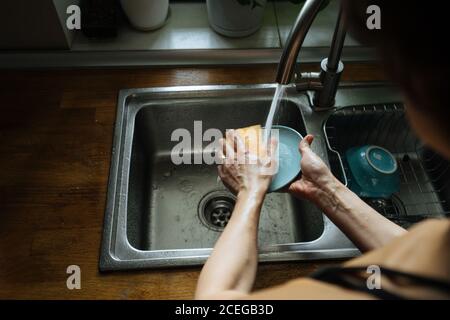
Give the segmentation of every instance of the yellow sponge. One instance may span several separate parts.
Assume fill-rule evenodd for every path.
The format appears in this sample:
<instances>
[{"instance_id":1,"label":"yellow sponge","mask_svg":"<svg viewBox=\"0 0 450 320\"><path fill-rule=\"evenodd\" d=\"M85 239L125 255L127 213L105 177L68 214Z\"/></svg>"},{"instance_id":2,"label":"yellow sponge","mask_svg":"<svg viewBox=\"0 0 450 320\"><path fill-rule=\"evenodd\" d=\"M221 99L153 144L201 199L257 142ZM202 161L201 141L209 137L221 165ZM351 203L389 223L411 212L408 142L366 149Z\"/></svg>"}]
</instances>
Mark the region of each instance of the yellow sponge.
<instances>
[{"instance_id":1,"label":"yellow sponge","mask_svg":"<svg viewBox=\"0 0 450 320\"><path fill-rule=\"evenodd\" d=\"M247 127L234 130L238 133L245 145L246 150L250 153L256 155L262 155L262 129L261 125L255 125Z\"/></svg>"}]
</instances>

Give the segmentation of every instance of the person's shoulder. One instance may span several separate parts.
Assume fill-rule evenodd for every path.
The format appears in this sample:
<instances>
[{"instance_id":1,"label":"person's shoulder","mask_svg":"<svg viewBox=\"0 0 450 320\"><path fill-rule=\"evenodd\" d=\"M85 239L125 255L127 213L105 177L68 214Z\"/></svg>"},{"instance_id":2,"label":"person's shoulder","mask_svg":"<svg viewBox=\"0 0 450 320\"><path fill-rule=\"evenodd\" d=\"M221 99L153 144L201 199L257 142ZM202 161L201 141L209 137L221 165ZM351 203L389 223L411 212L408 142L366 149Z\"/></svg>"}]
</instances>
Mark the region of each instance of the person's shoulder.
<instances>
[{"instance_id":1,"label":"person's shoulder","mask_svg":"<svg viewBox=\"0 0 450 320\"><path fill-rule=\"evenodd\" d=\"M434 226L438 225L444 227L442 226L446 226L448 229L450 226L450 218L443 218L441 219L428 219L421 223L423 225L434 225Z\"/></svg>"},{"instance_id":2,"label":"person's shoulder","mask_svg":"<svg viewBox=\"0 0 450 320\"><path fill-rule=\"evenodd\" d=\"M249 295L250 294L240 292L235 290L227 290L211 295L196 297L197 300L244 300L248 299Z\"/></svg>"},{"instance_id":3,"label":"person's shoulder","mask_svg":"<svg viewBox=\"0 0 450 320\"><path fill-rule=\"evenodd\" d=\"M447 218L443 219L445 218L441 219L428 219L410 228L409 231L411 233L426 233L433 232L441 234L441 233L450 232L450 219Z\"/></svg>"},{"instance_id":4,"label":"person's shoulder","mask_svg":"<svg viewBox=\"0 0 450 320\"><path fill-rule=\"evenodd\" d=\"M309 278L299 278L287 282L281 285L270 288L257 291L243 298L249 300L363 300L374 299L374 297L365 293L351 290L335 285Z\"/></svg>"}]
</instances>

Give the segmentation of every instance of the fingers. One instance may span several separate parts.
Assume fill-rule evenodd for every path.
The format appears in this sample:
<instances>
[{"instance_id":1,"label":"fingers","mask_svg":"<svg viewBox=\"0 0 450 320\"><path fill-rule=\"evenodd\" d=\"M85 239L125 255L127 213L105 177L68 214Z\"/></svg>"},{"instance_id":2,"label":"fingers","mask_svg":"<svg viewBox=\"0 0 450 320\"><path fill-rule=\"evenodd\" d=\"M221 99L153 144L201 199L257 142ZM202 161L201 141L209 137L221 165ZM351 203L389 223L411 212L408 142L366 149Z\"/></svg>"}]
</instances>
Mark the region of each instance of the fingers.
<instances>
[{"instance_id":1,"label":"fingers","mask_svg":"<svg viewBox=\"0 0 450 320\"><path fill-rule=\"evenodd\" d=\"M224 164L229 165L242 162L242 163L246 163L245 161L248 155L247 154L244 143L242 139L239 135L235 133L235 131L231 129L226 131L226 139L219 139L219 149L218 156L219 164Z\"/></svg>"},{"instance_id":2,"label":"fingers","mask_svg":"<svg viewBox=\"0 0 450 320\"><path fill-rule=\"evenodd\" d=\"M244 164L257 164L259 160L264 164L268 164L271 160L274 161L279 160L273 158L277 156L278 140L275 138L271 138L269 145L263 148L263 151L258 154L251 154L248 146L244 145L249 141L244 141L240 135L235 132L235 130L231 129L226 131L226 138L219 140L218 160L220 164L230 165L235 163Z\"/></svg>"},{"instance_id":3,"label":"fingers","mask_svg":"<svg viewBox=\"0 0 450 320\"><path fill-rule=\"evenodd\" d=\"M234 146L237 153L242 153L246 151L247 150L244 142L239 134L235 134L237 133L233 130L231 130L231 136L234 142Z\"/></svg>"},{"instance_id":4,"label":"fingers","mask_svg":"<svg viewBox=\"0 0 450 320\"><path fill-rule=\"evenodd\" d=\"M299 145L299 150L302 155L303 153L311 150L310 147L314 139L314 136L312 135L308 135L302 139Z\"/></svg>"},{"instance_id":5,"label":"fingers","mask_svg":"<svg viewBox=\"0 0 450 320\"><path fill-rule=\"evenodd\" d=\"M268 157L270 162L274 167L278 165L278 154L277 150L278 146L278 140L275 138L271 138L270 141L268 152Z\"/></svg>"},{"instance_id":6,"label":"fingers","mask_svg":"<svg viewBox=\"0 0 450 320\"><path fill-rule=\"evenodd\" d=\"M226 140L222 138L219 141L219 146L216 158L217 164L228 164L233 163L235 155L233 148L229 145L227 140Z\"/></svg>"},{"instance_id":7,"label":"fingers","mask_svg":"<svg viewBox=\"0 0 450 320\"><path fill-rule=\"evenodd\" d=\"M231 171L229 172L230 169L222 165L218 165L218 174L220 178L220 179L226 188L230 190L232 193L237 194L237 193L239 189L239 183L236 179L233 172Z\"/></svg>"},{"instance_id":8,"label":"fingers","mask_svg":"<svg viewBox=\"0 0 450 320\"><path fill-rule=\"evenodd\" d=\"M224 156L226 157L225 162L226 163L233 163L235 160L234 141L234 137L233 130L228 130L226 133L226 140L222 143Z\"/></svg>"},{"instance_id":9,"label":"fingers","mask_svg":"<svg viewBox=\"0 0 450 320\"><path fill-rule=\"evenodd\" d=\"M276 152L278 144L278 140L274 138L272 138L271 137L270 142L269 154L271 157L276 155Z\"/></svg>"},{"instance_id":10,"label":"fingers","mask_svg":"<svg viewBox=\"0 0 450 320\"><path fill-rule=\"evenodd\" d=\"M234 142L235 152L235 157L238 162L239 163L244 164L248 164L246 163L252 164L251 159L249 159L249 148L247 144L249 143L248 139L244 142L241 136L238 134L234 130L231 132L231 136Z\"/></svg>"},{"instance_id":11,"label":"fingers","mask_svg":"<svg viewBox=\"0 0 450 320\"><path fill-rule=\"evenodd\" d=\"M222 137L219 141L219 146L217 150L216 157L216 163L220 165L224 163L225 157L225 142L223 138Z\"/></svg>"},{"instance_id":12,"label":"fingers","mask_svg":"<svg viewBox=\"0 0 450 320\"><path fill-rule=\"evenodd\" d=\"M286 191L290 193L295 193L297 188L297 182L299 181L295 181L293 182L286 187Z\"/></svg>"},{"instance_id":13,"label":"fingers","mask_svg":"<svg viewBox=\"0 0 450 320\"><path fill-rule=\"evenodd\" d=\"M234 161L241 164L256 164L257 159L255 154L255 160L250 155L250 150L249 152L250 147L248 145L249 141L247 137L244 142L243 138L234 130L232 129L226 131L226 144L229 146L225 148L227 153L226 158L230 161L226 163L230 164ZM233 158L231 160L228 154L232 154ZM228 149L231 148L232 150Z\"/></svg>"},{"instance_id":14,"label":"fingers","mask_svg":"<svg viewBox=\"0 0 450 320\"><path fill-rule=\"evenodd\" d=\"M228 183L227 182L227 175L226 173L223 165L219 165L218 168L218 174L223 184L229 189L231 189Z\"/></svg>"},{"instance_id":15,"label":"fingers","mask_svg":"<svg viewBox=\"0 0 450 320\"><path fill-rule=\"evenodd\" d=\"M223 165L218 165L218 174L221 179L225 178L224 177Z\"/></svg>"},{"instance_id":16,"label":"fingers","mask_svg":"<svg viewBox=\"0 0 450 320\"><path fill-rule=\"evenodd\" d=\"M291 183L287 189L287 192L294 196L294 197L301 198L305 195L304 194L305 190L304 189L301 181L300 180L294 181L296 182Z\"/></svg>"}]
</instances>

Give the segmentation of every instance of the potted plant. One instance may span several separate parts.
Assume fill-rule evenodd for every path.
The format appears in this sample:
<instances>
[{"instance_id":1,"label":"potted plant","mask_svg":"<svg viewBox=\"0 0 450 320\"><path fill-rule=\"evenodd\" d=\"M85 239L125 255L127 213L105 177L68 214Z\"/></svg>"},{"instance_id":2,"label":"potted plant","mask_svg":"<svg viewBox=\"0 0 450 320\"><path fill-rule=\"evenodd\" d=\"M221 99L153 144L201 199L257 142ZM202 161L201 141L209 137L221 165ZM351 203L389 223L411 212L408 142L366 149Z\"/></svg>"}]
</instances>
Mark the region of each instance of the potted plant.
<instances>
[{"instance_id":1,"label":"potted plant","mask_svg":"<svg viewBox=\"0 0 450 320\"><path fill-rule=\"evenodd\" d=\"M169 0L120 0L123 10L132 26L139 30L146 31L153 30L162 27L166 21L168 15L169 9Z\"/></svg>"},{"instance_id":2,"label":"potted plant","mask_svg":"<svg viewBox=\"0 0 450 320\"><path fill-rule=\"evenodd\" d=\"M268 0L207 0L207 9L209 22L212 28L220 34L231 37L242 37L247 36L257 31L261 27L264 11Z\"/></svg>"}]
</instances>

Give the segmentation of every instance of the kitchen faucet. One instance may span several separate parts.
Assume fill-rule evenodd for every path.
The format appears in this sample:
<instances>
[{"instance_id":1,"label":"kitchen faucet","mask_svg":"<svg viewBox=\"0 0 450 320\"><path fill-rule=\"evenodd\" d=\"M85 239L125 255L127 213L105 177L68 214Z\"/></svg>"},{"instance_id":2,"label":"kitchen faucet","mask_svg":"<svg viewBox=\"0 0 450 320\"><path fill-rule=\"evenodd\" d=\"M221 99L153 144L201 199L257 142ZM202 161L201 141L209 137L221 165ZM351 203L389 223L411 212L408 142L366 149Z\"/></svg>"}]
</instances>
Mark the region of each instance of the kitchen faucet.
<instances>
[{"instance_id":1,"label":"kitchen faucet","mask_svg":"<svg viewBox=\"0 0 450 320\"><path fill-rule=\"evenodd\" d=\"M344 66L340 59L346 35L346 20L343 14L342 3L339 13L328 58L322 59L320 72L304 73L297 77L301 82L296 84L297 90L303 91L307 90L314 91L314 95L312 99L312 108L317 111L332 108L335 103L335 97L340 79ZM303 44L305 38L324 1L325 0L307 0L299 14L293 26L287 41L280 60L277 71L276 82L280 84L288 84L291 80L295 67L298 54Z\"/></svg>"}]
</instances>

